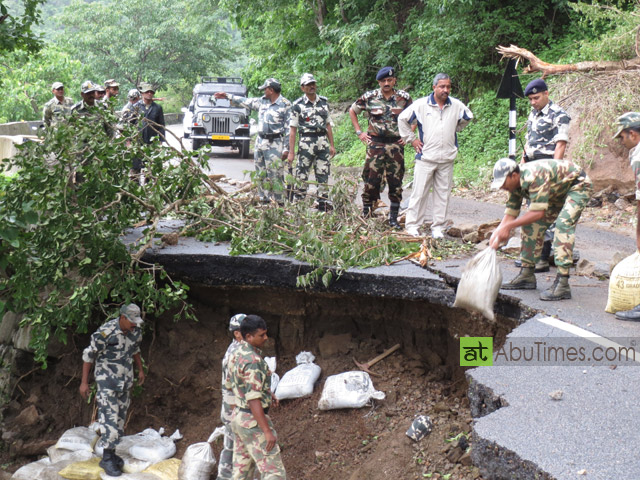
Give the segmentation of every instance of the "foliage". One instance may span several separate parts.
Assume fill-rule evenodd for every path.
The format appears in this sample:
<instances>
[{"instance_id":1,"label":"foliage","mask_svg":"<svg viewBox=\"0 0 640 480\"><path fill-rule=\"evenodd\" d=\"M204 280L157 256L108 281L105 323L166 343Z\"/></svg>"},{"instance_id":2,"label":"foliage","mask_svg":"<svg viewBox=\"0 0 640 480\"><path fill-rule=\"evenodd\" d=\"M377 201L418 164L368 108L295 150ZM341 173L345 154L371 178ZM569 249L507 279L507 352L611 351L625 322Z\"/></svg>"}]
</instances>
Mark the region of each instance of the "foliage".
<instances>
[{"instance_id":1,"label":"foliage","mask_svg":"<svg viewBox=\"0 0 640 480\"><path fill-rule=\"evenodd\" d=\"M230 34L225 23L215 9L211 14L202 15L201 11L213 9L209 2L184 0L175 2L168 0L158 0L150 4L143 0L131 0L96 2L90 3L74 0L57 19L64 29L57 40L68 51L87 65L92 77L100 82L105 78L117 78L129 88L143 81L149 82L160 88L169 85L183 85L190 90L202 74L223 73L223 60L232 58L233 52L230 46Z\"/></svg>"},{"instance_id":2,"label":"foliage","mask_svg":"<svg viewBox=\"0 0 640 480\"><path fill-rule=\"evenodd\" d=\"M80 83L85 76L86 68L80 61L72 59L69 55L56 46L46 45L40 53L26 58L22 52L15 52L5 55L4 61L0 65L0 78L3 94L0 98L0 123L17 121L41 119L43 106L52 97L51 86L53 82L60 81L64 83L66 96L79 100Z\"/></svg>"},{"instance_id":3,"label":"foliage","mask_svg":"<svg viewBox=\"0 0 640 480\"><path fill-rule=\"evenodd\" d=\"M92 311L97 307L106 315L114 313L114 306L133 300L147 312L160 313L185 302L187 287L179 282L172 282L161 267L141 262L144 251L152 245L159 220L179 208L183 202L202 193L204 181L208 181L192 158L183 158L181 162L171 162L173 152L156 144L144 145L135 140L127 147L128 139L137 133L137 129L127 129L122 136L114 140L107 137L104 122L114 123L116 119L99 107L88 117L71 116L69 123L49 132L43 142L32 142L25 145L7 167L17 167L20 173L8 183L0 207L0 292L2 309L25 313L23 324L32 327L32 344L37 360L46 365L46 349L48 342L54 335L64 342L69 331L86 332ZM127 176L133 157L145 159L148 170L144 187ZM144 217L147 223L142 232L127 247L121 240L121 234Z\"/></svg>"},{"instance_id":4,"label":"foliage","mask_svg":"<svg viewBox=\"0 0 640 480\"><path fill-rule=\"evenodd\" d=\"M31 53L38 51L42 45L40 38L31 29L40 22L41 11L40 10L41 6L47 0L23 0L19 3L0 0L0 53L5 53L17 50L24 50Z\"/></svg>"}]
</instances>

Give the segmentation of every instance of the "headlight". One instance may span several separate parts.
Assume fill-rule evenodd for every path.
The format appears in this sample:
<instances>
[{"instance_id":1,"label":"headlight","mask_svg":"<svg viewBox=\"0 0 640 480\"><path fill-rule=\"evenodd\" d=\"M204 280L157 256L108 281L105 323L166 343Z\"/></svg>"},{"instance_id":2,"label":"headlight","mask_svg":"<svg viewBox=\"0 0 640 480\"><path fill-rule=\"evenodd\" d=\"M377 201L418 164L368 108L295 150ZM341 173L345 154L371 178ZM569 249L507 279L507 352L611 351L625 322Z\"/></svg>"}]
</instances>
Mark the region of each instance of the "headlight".
<instances>
[{"instance_id":1,"label":"headlight","mask_svg":"<svg viewBox=\"0 0 640 480\"><path fill-rule=\"evenodd\" d=\"M203 114L202 117L203 122L209 122L211 118L210 115L207 114Z\"/></svg>"},{"instance_id":2,"label":"headlight","mask_svg":"<svg viewBox=\"0 0 640 480\"><path fill-rule=\"evenodd\" d=\"M240 122L240 116L238 115L234 115L232 119L235 124L236 122L236 124Z\"/></svg>"}]
</instances>

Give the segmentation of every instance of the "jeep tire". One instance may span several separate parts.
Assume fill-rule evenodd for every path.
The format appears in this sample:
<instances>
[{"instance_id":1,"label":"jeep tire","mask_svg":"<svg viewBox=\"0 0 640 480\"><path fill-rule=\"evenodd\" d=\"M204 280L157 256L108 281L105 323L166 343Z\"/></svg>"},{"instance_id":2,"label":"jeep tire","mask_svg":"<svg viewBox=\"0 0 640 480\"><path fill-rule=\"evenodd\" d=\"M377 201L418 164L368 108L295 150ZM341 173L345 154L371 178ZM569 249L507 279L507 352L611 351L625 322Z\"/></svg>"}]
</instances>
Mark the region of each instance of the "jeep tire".
<instances>
[{"instance_id":1,"label":"jeep tire","mask_svg":"<svg viewBox=\"0 0 640 480\"><path fill-rule=\"evenodd\" d=\"M247 159L250 157L250 140L242 140L239 146L239 154L240 158Z\"/></svg>"}]
</instances>

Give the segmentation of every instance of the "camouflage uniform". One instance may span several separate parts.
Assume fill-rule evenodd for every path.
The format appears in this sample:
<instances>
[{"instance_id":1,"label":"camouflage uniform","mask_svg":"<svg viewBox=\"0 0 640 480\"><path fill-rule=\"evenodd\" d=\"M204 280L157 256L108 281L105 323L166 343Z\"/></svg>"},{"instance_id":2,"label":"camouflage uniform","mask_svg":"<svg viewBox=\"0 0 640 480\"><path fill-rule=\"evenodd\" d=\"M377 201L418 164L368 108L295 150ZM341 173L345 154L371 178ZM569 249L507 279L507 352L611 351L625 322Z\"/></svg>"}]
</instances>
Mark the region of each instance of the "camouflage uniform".
<instances>
[{"instance_id":1,"label":"camouflage uniform","mask_svg":"<svg viewBox=\"0 0 640 480\"><path fill-rule=\"evenodd\" d=\"M232 356L230 363L230 375L225 383L225 387L233 390L236 402L236 407L232 416L231 427L235 436L235 441L233 457L233 480L252 480L254 467L260 471L262 480L286 479L286 472L281 458L279 446L276 444L272 451L265 452L266 438L250 410L248 403L251 399L260 401L270 428L276 434L271 420L267 414L272 401L270 389L271 385L271 376L268 366L262 357L260 351L246 342L241 342L240 346Z\"/></svg>"},{"instance_id":2,"label":"camouflage uniform","mask_svg":"<svg viewBox=\"0 0 640 480\"><path fill-rule=\"evenodd\" d=\"M556 233L553 243L555 264L560 275L568 275L570 267L573 263L572 255L575 237L575 228L582 212L591 197L592 189L591 180L580 167L567 160L557 160L549 159L526 163L520 166L520 187L511 193L507 202L505 214L517 217L520 211L523 198L530 200L530 211L545 211L544 218L529 225L522 226L522 238L521 259L523 267L533 267L541 254L544 232L551 223L556 221Z\"/></svg>"},{"instance_id":3,"label":"camouflage uniform","mask_svg":"<svg viewBox=\"0 0 640 480\"><path fill-rule=\"evenodd\" d=\"M380 190L382 179L385 176L389 189L389 199L391 203L399 204L402 199L402 182L405 170L404 161L404 146L397 143L401 140L398 128L398 115L413 102L408 93L402 90L394 90L394 94L387 100L383 95L380 88L366 93L353 103L351 107L357 116L362 111L369 113L369 122L368 133L372 140L367 146L366 160L362 175L364 183L364 190L362 195L363 205L370 205L380 198Z\"/></svg>"},{"instance_id":4,"label":"camouflage uniform","mask_svg":"<svg viewBox=\"0 0 640 480\"><path fill-rule=\"evenodd\" d=\"M636 189L636 200L640 201L640 146L636 146L636 147L630 150L629 155L630 164L633 171L635 177Z\"/></svg>"},{"instance_id":5,"label":"camouflage uniform","mask_svg":"<svg viewBox=\"0 0 640 480\"><path fill-rule=\"evenodd\" d=\"M73 100L66 96L61 104L55 96L45 104L43 110L43 121L47 127L55 126L62 121L69 115L74 104Z\"/></svg>"},{"instance_id":6,"label":"camouflage uniform","mask_svg":"<svg viewBox=\"0 0 640 480\"><path fill-rule=\"evenodd\" d=\"M293 103L291 111L291 127L297 128L299 136L298 155L295 176L300 183L295 194L297 199L304 197L308 188L307 182L309 178L310 169L314 167L315 178L318 183L318 196L320 201L327 201L327 185L330 173L330 145L327 135L327 126L332 125L329 113L329 105L326 97L317 95L314 103L304 94Z\"/></svg>"},{"instance_id":7,"label":"camouflage uniform","mask_svg":"<svg viewBox=\"0 0 640 480\"><path fill-rule=\"evenodd\" d=\"M82 99L71 107L70 115L75 116L84 117L97 128L103 128L105 132L109 136L113 136L115 131L114 129L105 116L107 112L101 105L97 103L93 106L87 105Z\"/></svg>"},{"instance_id":8,"label":"camouflage uniform","mask_svg":"<svg viewBox=\"0 0 640 480\"><path fill-rule=\"evenodd\" d=\"M133 385L134 378L133 365L133 357L140 352L140 345L142 338L141 329L135 329L125 334L119 326L119 317L105 323L92 335L90 344L83 352L83 361L87 363L95 363L95 376L97 388L98 421L102 428L101 443L105 449L114 449L122 435L127 412L130 402L130 391Z\"/></svg>"},{"instance_id":9,"label":"camouflage uniform","mask_svg":"<svg viewBox=\"0 0 640 480\"><path fill-rule=\"evenodd\" d=\"M224 442L218 466L218 474L217 479L231 479L233 471L233 454L234 440L233 433L231 429L231 421L234 408L236 402L233 390L226 387L227 380L230 376L230 367L229 362L234 352L240 347L241 343L234 339L227 349L222 361L222 403L220 415L222 423L225 427Z\"/></svg>"},{"instance_id":10,"label":"camouflage uniform","mask_svg":"<svg viewBox=\"0 0 640 480\"><path fill-rule=\"evenodd\" d=\"M527 132L525 149L526 157L526 161L531 161L541 159L553 159L555 149L557 141L563 141L568 142L569 138L569 125L571 117L559 106L550 100L542 110L538 111L534 109L530 112L527 122Z\"/></svg>"},{"instance_id":11,"label":"camouflage uniform","mask_svg":"<svg viewBox=\"0 0 640 480\"><path fill-rule=\"evenodd\" d=\"M258 133L254 150L254 160L257 177L257 183L261 200L265 201L271 198L279 202L283 201L284 181L284 173L282 155L284 151L288 151L289 139L289 127L291 102L281 95L273 102L264 96L257 98L249 98L228 94L231 105L241 106L258 112Z\"/></svg>"}]
</instances>

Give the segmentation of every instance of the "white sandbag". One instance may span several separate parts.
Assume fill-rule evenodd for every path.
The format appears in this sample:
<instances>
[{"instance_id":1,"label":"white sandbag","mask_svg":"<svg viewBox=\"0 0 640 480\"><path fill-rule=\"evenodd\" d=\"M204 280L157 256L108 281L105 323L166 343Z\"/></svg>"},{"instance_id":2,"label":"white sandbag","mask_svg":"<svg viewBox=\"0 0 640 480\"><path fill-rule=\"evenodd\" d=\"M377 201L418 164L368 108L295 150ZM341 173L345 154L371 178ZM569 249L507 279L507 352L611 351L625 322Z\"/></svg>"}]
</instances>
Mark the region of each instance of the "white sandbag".
<instances>
[{"instance_id":1,"label":"white sandbag","mask_svg":"<svg viewBox=\"0 0 640 480\"><path fill-rule=\"evenodd\" d=\"M383 392L375 390L374 386L368 373L361 371L350 371L328 377L325 382L321 397L318 403L319 410L328 410L346 408L360 408L368 404L371 399L382 400L386 397Z\"/></svg>"},{"instance_id":2,"label":"white sandbag","mask_svg":"<svg viewBox=\"0 0 640 480\"><path fill-rule=\"evenodd\" d=\"M264 357L264 359L268 366L270 371L273 373L276 372L276 365L277 367L276 357Z\"/></svg>"},{"instance_id":3,"label":"white sandbag","mask_svg":"<svg viewBox=\"0 0 640 480\"><path fill-rule=\"evenodd\" d=\"M280 400L287 399L304 397L312 394L314 385L321 373L321 369L317 364L312 363L315 358L310 352L300 352L296 357L297 366L290 371L286 372L278 384L274 395Z\"/></svg>"},{"instance_id":4,"label":"white sandbag","mask_svg":"<svg viewBox=\"0 0 640 480\"><path fill-rule=\"evenodd\" d=\"M271 391L274 392L275 392L280 381L280 378L278 374L274 372L273 372L271 376Z\"/></svg>"},{"instance_id":5,"label":"white sandbag","mask_svg":"<svg viewBox=\"0 0 640 480\"><path fill-rule=\"evenodd\" d=\"M122 471L126 473L138 473L143 471L147 469L151 465L151 461L141 460L133 457L127 451L117 455L123 459L124 463Z\"/></svg>"},{"instance_id":6,"label":"white sandbag","mask_svg":"<svg viewBox=\"0 0 640 480\"><path fill-rule=\"evenodd\" d=\"M80 450L74 451L66 449L58 448L54 445L47 449L47 453L52 463L56 463L64 460L81 461L90 459L93 455L93 453L85 450Z\"/></svg>"},{"instance_id":7,"label":"white sandbag","mask_svg":"<svg viewBox=\"0 0 640 480\"><path fill-rule=\"evenodd\" d=\"M51 465L51 461L47 457L42 459L25 465L20 468L12 475L11 480L38 480L41 474L45 469Z\"/></svg>"},{"instance_id":8,"label":"white sandbag","mask_svg":"<svg viewBox=\"0 0 640 480\"><path fill-rule=\"evenodd\" d=\"M216 466L216 461L209 443L205 442L189 445L182 458L182 461L178 470L178 480L209 480Z\"/></svg>"},{"instance_id":9,"label":"white sandbag","mask_svg":"<svg viewBox=\"0 0 640 480\"><path fill-rule=\"evenodd\" d=\"M82 450L93 452L94 447L99 437L97 433L91 427L74 427L64 432L54 447L73 451Z\"/></svg>"},{"instance_id":10,"label":"white sandbag","mask_svg":"<svg viewBox=\"0 0 640 480\"><path fill-rule=\"evenodd\" d=\"M635 253L627 257L618 263L612 271L610 277L607 303L605 311L609 313L616 313L614 312L629 310L640 304L640 254L637 250Z\"/></svg>"},{"instance_id":11,"label":"white sandbag","mask_svg":"<svg viewBox=\"0 0 640 480\"><path fill-rule=\"evenodd\" d=\"M474 256L465 266L457 289L456 298L453 306L478 312L490 320L494 320L493 307L499 291L502 281L502 273L497 258L496 252L492 247L488 247Z\"/></svg>"},{"instance_id":12,"label":"white sandbag","mask_svg":"<svg viewBox=\"0 0 640 480\"><path fill-rule=\"evenodd\" d=\"M133 457L141 460L150 462L154 464L169 458L173 457L176 451L176 447L172 439L168 437L160 437L142 436L141 440L137 442L129 448L129 454Z\"/></svg>"},{"instance_id":13,"label":"white sandbag","mask_svg":"<svg viewBox=\"0 0 640 480\"><path fill-rule=\"evenodd\" d=\"M120 476L115 476L117 477L107 475L104 471L100 475L100 480L159 480L161 478L151 473L124 473Z\"/></svg>"}]
</instances>

